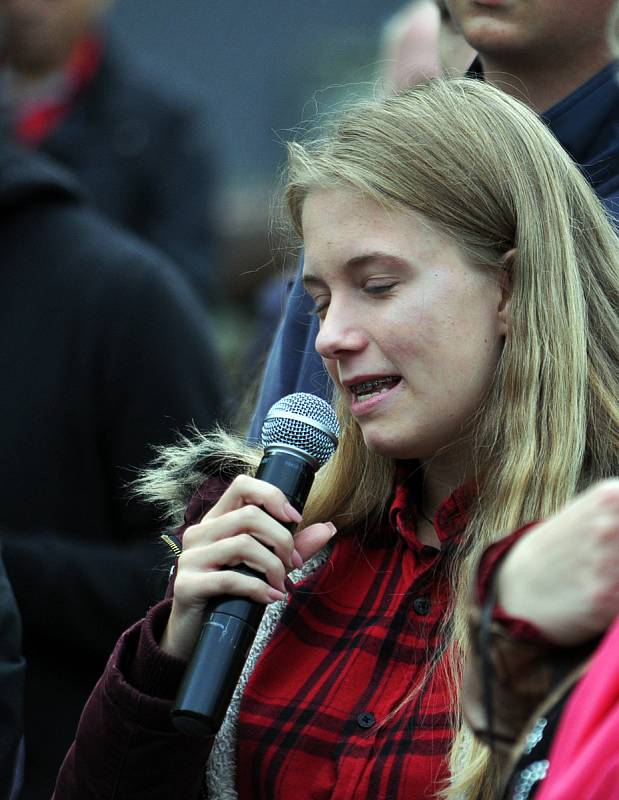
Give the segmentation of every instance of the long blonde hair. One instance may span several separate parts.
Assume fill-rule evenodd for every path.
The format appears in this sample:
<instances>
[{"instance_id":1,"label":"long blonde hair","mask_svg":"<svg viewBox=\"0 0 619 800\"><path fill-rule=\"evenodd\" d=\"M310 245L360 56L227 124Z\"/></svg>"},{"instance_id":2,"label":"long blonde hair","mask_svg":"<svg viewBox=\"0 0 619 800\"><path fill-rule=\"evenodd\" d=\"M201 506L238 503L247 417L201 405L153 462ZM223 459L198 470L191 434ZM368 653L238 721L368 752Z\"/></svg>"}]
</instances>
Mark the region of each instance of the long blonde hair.
<instances>
[{"instance_id":1,"label":"long blonde hair","mask_svg":"<svg viewBox=\"0 0 619 800\"><path fill-rule=\"evenodd\" d=\"M618 374L619 255L615 233L604 209L583 176L536 115L524 105L484 83L469 79L438 79L396 97L363 102L338 115L328 132L305 143L290 143L286 202L292 222L302 240L302 211L306 196L315 188L351 186L389 208L419 211L454 238L473 263L497 271L503 268L505 254L513 248L509 332L490 392L475 417L474 453L479 495L460 554L453 566L453 607L449 622L452 645L448 650L456 720L459 674L467 650L466 595L478 557L488 544L527 521L544 518L561 508L579 489L617 472L619 447ZM366 450L356 422L339 406L343 429L340 447L318 480L305 512L305 523L330 517L341 528L381 514L392 489L394 464ZM452 761L453 781L445 797L490 797L494 787L488 754L462 729L456 739Z\"/></svg>"},{"instance_id":2,"label":"long blonde hair","mask_svg":"<svg viewBox=\"0 0 619 800\"><path fill-rule=\"evenodd\" d=\"M619 253L615 232L602 206L575 165L531 110L487 84L471 79L438 79L398 96L360 103L335 117L330 131L304 144L290 143L286 201L291 221L302 240L302 207L307 194L317 187L352 186L389 208L419 211L452 236L474 264L496 271L504 269L504 254L515 248L511 265L511 296L508 334L492 386L474 419L474 460L479 493L460 552L452 561L452 610L446 628L449 638L445 668L452 687L453 713L458 729L452 752L452 784L444 791L445 798L491 798L494 790L492 765L487 751L473 739L459 719L459 677L468 646L466 600L475 565L488 544L526 522L553 514L584 486L617 473L619 465L619 326ZM395 462L367 450L357 423L338 402L342 433L336 454L318 474L304 511L304 524L332 519L341 533L363 524L370 528L384 512L393 489ZM176 517L204 475L194 465L203 456L210 458L207 470L228 473L253 470L260 458L260 452L221 432L162 451L157 467L139 484L143 497L165 501ZM178 484L185 484L186 494L178 497Z\"/></svg>"}]
</instances>

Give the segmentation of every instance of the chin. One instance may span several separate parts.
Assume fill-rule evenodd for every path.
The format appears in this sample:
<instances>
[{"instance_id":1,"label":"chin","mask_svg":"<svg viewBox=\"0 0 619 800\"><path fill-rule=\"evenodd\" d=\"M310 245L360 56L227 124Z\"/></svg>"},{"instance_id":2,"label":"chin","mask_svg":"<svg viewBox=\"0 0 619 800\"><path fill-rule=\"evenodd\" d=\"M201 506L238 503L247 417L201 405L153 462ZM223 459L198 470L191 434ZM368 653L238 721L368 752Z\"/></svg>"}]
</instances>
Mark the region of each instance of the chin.
<instances>
[{"instance_id":1,"label":"chin","mask_svg":"<svg viewBox=\"0 0 619 800\"><path fill-rule=\"evenodd\" d=\"M449 451L451 445L458 437L455 432L453 436L416 437L412 438L410 430L407 437L395 434L390 434L384 430L376 429L363 432L365 443L369 451L386 458L397 460L413 460L421 462L427 462Z\"/></svg>"},{"instance_id":2,"label":"chin","mask_svg":"<svg viewBox=\"0 0 619 800\"><path fill-rule=\"evenodd\" d=\"M401 437L390 436L384 433L378 432L373 432L367 435L364 431L364 441L369 451L386 458L401 460L406 460L418 458L417 448L412 446L409 442L403 441Z\"/></svg>"}]
</instances>

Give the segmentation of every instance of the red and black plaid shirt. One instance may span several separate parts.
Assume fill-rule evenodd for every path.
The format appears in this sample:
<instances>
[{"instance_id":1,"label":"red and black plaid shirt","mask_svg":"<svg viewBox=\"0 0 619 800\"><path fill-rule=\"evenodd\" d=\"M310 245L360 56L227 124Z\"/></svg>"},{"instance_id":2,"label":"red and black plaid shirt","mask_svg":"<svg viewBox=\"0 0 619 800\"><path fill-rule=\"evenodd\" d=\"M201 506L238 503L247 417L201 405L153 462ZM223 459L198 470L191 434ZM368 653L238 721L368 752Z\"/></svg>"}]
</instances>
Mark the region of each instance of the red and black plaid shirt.
<instances>
[{"instance_id":1,"label":"red and black plaid shirt","mask_svg":"<svg viewBox=\"0 0 619 800\"><path fill-rule=\"evenodd\" d=\"M238 731L237 780L240 800L303 798L341 800L357 797L419 800L432 797L447 774L446 759L452 734L447 693L441 669L436 672L416 698L397 709L428 670L428 665L439 646L440 624L447 609L449 594L445 568L449 546L464 530L471 489L459 489L441 505L434 519L442 550L423 545L416 537L414 495L405 483L398 484L388 521L368 542L351 536L337 540L330 561L295 588L281 623L251 677L242 700Z\"/></svg>"}]
</instances>

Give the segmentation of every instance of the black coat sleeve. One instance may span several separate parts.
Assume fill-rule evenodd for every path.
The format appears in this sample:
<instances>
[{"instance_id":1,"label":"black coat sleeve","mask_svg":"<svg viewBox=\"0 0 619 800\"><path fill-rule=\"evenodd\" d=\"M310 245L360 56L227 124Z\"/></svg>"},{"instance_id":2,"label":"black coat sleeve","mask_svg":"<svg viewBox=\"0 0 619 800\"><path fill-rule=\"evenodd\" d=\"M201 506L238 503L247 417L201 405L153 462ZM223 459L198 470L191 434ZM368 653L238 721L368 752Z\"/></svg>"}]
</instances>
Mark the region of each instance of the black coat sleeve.
<instances>
[{"instance_id":1,"label":"black coat sleeve","mask_svg":"<svg viewBox=\"0 0 619 800\"><path fill-rule=\"evenodd\" d=\"M92 439L100 471L100 486L67 485L64 491L73 493L75 512L70 531L44 526L35 531L4 531L6 565L14 585L29 642L35 637L42 647L45 641L79 646L81 653L106 658L120 633L145 614L150 604L160 598L166 574L166 552L157 537L165 529L157 511L131 498L130 483L153 456L153 448L171 443L192 424L205 431L222 419L226 382L208 326L209 319L182 277L162 263L154 270L150 250L127 252L124 275L106 282L104 290L97 291L91 307L84 310L92 342L83 348L83 364L77 371L75 395L75 438ZM96 520L82 501L88 494L99 497L103 491L107 520Z\"/></svg>"}]
</instances>

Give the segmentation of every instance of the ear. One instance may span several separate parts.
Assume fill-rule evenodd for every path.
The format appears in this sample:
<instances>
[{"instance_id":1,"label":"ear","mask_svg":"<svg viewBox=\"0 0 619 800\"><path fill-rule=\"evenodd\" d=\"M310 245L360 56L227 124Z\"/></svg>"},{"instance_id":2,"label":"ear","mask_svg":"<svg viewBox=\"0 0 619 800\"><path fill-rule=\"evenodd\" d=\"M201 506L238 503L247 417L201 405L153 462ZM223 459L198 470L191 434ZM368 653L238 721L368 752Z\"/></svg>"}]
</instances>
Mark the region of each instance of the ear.
<instances>
[{"instance_id":1,"label":"ear","mask_svg":"<svg viewBox=\"0 0 619 800\"><path fill-rule=\"evenodd\" d=\"M512 268L517 252L516 248L512 248L504 254L501 264L502 267L499 280L500 282L501 295L498 310L498 319L502 335L506 336L509 328L509 310L512 286Z\"/></svg>"}]
</instances>

